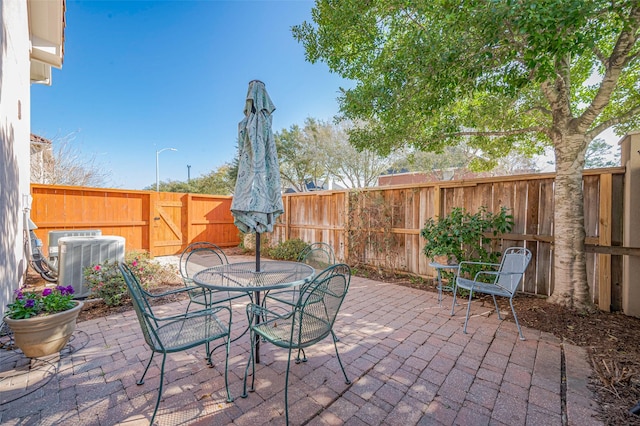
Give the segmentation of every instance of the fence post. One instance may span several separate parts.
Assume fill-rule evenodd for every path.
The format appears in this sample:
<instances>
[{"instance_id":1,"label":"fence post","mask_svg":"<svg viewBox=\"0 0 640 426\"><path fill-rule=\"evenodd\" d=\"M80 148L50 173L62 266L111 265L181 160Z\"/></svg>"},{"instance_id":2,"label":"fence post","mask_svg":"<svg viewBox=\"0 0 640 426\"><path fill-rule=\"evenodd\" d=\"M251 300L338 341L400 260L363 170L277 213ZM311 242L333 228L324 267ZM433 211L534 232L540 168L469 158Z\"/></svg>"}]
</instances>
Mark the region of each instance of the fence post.
<instances>
[{"instance_id":1,"label":"fence post","mask_svg":"<svg viewBox=\"0 0 640 426\"><path fill-rule=\"evenodd\" d=\"M440 185L435 185L434 188L433 206L434 212L434 218L439 218L443 216L442 209L442 193Z\"/></svg>"},{"instance_id":2,"label":"fence post","mask_svg":"<svg viewBox=\"0 0 640 426\"><path fill-rule=\"evenodd\" d=\"M157 222L156 220L157 208L156 204L158 200L158 192L149 192L148 201L148 244L150 256L153 258L156 253L155 247L156 239L156 232Z\"/></svg>"},{"instance_id":3,"label":"fence post","mask_svg":"<svg viewBox=\"0 0 640 426\"><path fill-rule=\"evenodd\" d=\"M638 226L638 212L640 212L640 132L634 132L626 135L621 141L621 163L625 168L623 224L623 246L628 247L640 247L640 226ZM640 256L623 256L623 274L622 307L624 313L631 316L640 317L640 269Z\"/></svg>"},{"instance_id":4,"label":"fence post","mask_svg":"<svg viewBox=\"0 0 640 426\"><path fill-rule=\"evenodd\" d=\"M182 196L183 204L181 216L181 227L183 231L183 238L181 250L185 247L192 243L192 239L194 239L193 224L193 219L191 214L193 202L193 194L187 193Z\"/></svg>"},{"instance_id":5,"label":"fence post","mask_svg":"<svg viewBox=\"0 0 640 426\"><path fill-rule=\"evenodd\" d=\"M350 254L349 247L349 235L348 231L350 228L350 198L351 190L348 190L345 192L344 209L345 214L344 219L344 226L342 230L343 237L342 240L344 242L343 253L344 258L340 260L348 263Z\"/></svg>"},{"instance_id":6,"label":"fence post","mask_svg":"<svg viewBox=\"0 0 640 426\"><path fill-rule=\"evenodd\" d=\"M611 246L612 216L612 173L600 175L599 192L599 244L602 246ZM600 309L607 312L611 310L611 254L598 254L598 270L599 296L598 300Z\"/></svg>"},{"instance_id":7,"label":"fence post","mask_svg":"<svg viewBox=\"0 0 640 426\"><path fill-rule=\"evenodd\" d=\"M286 206L285 209L285 241L290 239L290 231L291 223L290 217L291 217L290 213L291 203L291 196L286 196L285 199Z\"/></svg>"}]
</instances>

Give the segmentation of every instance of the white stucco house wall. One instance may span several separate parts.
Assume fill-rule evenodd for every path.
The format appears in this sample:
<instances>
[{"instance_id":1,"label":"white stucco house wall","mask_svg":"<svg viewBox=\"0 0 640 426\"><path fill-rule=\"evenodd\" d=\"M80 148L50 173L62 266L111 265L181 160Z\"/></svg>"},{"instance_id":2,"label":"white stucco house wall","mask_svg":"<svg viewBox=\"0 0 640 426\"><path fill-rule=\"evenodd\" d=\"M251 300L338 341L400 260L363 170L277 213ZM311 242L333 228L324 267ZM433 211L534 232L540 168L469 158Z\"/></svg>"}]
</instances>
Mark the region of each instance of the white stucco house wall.
<instances>
[{"instance_id":1,"label":"white stucco house wall","mask_svg":"<svg viewBox=\"0 0 640 426\"><path fill-rule=\"evenodd\" d=\"M0 4L0 221L0 316L4 316L6 306L13 298L13 293L24 281L27 263L23 248L23 226L24 212L30 205L30 108L30 84L51 84L51 67L62 68L63 57L65 0L2 0Z\"/></svg>"}]
</instances>

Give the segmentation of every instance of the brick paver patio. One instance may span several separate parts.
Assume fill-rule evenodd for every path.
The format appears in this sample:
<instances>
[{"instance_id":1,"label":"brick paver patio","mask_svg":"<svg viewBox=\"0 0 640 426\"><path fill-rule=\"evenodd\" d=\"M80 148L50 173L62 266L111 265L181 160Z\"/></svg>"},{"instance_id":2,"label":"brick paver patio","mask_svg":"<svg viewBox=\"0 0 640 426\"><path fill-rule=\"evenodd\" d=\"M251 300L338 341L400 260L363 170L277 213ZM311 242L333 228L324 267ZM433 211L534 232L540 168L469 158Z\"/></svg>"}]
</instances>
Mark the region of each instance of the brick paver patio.
<instances>
[{"instance_id":1,"label":"brick paver patio","mask_svg":"<svg viewBox=\"0 0 640 426\"><path fill-rule=\"evenodd\" d=\"M458 306L454 317L450 316L451 295L447 293L442 307L438 307L437 294L353 276L350 290L336 324L340 353L352 385L345 384L330 340L307 350L308 363L292 364L289 391L291 424L328 425L593 425L602 424L593 417L598 407L586 385L591 372L584 349L563 343L550 334L523 327L526 340L520 342L515 324L484 315L491 307L473 302L472 313L478 315L470 320L467 334L462 333L465 305ZM72 343L58 356L31 362L19 352L0 351L0 425L148 425L157 395L160 356L156 356L143 386L135 385L151 353L145 345L133 310L125 313L79 323ZM256 370L256 390L245 399L240 397L249 347L248 336L243 336L231 346L229 374L234 403L227 403L224 386L224 351L214 353L215 368L209 368L204 360L204 346L172 355L167 358L165 387L156 422L161 425L243 425L284 424L284 376L287 352L263 343L260 363ZM234 306L234 327L238 330L247 325L242 298ZM185 310L186 304L181 302L162 306L163 311Z\"/></svg>"}]
</instances>

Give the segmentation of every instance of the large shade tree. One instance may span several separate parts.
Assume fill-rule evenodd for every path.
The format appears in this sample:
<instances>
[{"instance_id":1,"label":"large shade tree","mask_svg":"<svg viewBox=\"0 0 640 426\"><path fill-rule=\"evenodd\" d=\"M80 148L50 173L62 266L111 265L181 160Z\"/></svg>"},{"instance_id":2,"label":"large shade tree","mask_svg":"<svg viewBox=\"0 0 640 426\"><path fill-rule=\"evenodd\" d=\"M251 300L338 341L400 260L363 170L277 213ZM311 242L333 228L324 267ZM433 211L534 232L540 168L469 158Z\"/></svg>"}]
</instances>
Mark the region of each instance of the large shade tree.
<instances>
[{"instance_id":1,"label":"large shade tree","mask_svg":"<svg viewBox=\"0 0 640 426\"><path fill-rule=\"evenodd\" d=\"M636 0L503 0L483 1L461 0L317 0L312 11L313 22L305 22L293 28L293 35L304 44L308 61L325 61L331 70L355 82L355 88L343 92L340 101L342 116L352 120L365 120L370 126L352 131L349 138L357 147L371 147L385 154L403 145L429 151L436 151L464 140L482 151L487 159L515 151L538 150L540 143L552 144L555 156L556 171L554 227L555 231L554 291L549 300L566 306L590 308L586 269L582 177L587 146L601 132L613 126L619 135L640 123L639 49L640 2Z\"/></svg>"}]
</instances>

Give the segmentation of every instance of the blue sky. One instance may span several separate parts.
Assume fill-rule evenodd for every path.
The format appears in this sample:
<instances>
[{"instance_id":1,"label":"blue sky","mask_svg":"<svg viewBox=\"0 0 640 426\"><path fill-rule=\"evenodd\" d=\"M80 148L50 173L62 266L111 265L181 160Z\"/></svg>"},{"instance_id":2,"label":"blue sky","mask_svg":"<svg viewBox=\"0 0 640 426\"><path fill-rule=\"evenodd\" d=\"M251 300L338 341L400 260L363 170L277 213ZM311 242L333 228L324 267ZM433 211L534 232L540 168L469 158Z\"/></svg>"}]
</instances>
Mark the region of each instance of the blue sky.
<instances>
[{"instance_id":1,"label":"blue sky","mask_svg":"<svg viewBox=\"0 0 640 426\"><path fill-rule=\"evenodd\" d=\"M293 39L289 28L311 18L312 1L79 1L67 0L64 65L61 70L54 69L52 86L32 85L31 132L55 141L68 134L73 134L73 143L85 157L95 156L96 163L113 172L108 186L126 189L138 189L155 184L156 150L173 146L178 152L166 151L159 154L160 180L187 180L187 165L191 165L191 178L197 177L233 160L236 154L237 127L243 116L242 112L249 81L261 79L277 108L273 116L274 132L303 122L308 116L329 121L338 111L339 87L350 88L351 83L330 72L325 63L311 64L305 61L303 46Z\"/></svg>"}]
</instances>

